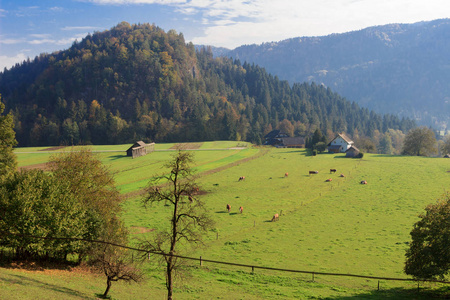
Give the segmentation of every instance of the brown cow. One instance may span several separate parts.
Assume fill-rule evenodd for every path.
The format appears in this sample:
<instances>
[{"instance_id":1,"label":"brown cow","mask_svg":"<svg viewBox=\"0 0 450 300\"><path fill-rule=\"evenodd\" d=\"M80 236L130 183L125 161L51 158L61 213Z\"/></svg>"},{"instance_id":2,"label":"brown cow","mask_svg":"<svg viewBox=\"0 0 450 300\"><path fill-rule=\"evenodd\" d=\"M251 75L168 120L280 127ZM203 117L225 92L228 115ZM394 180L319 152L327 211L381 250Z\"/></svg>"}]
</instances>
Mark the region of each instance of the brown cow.
<instances>
[{"instance_id":1,"label":"brown cow","mask_svg":"<svg viewBox=\"0 0 450 300\"><path fill-rule=\"evenodd\" d=\"M325 180L327 181L325 182L331 182L333 180L330 178Z\"/></svg>"},{"instance_id":2,"label":"brown cow","mask_svg":"<svg viewBox=\"0 0 450 300\"><path fill-rule=\"evenodd\" d=\"M241 181L245 180L245 176L241 176L238 181Z\"/></svg>"},{"instance_id":3,"label":"brown cow","mask_svg":"<svg viewBox=\"0 0 450 300\"><path fill-rule=\"evenodd\" d=\"M309 174L317 174L320 172L316 171L309 171Z\"/></svg>"},{"instance_id":4,"label":"brown cow","mask_svg":"<svg viewBox=\"0 0 450 300\"><path fill-rule=\"evenodd\" d=\"M240 206L239 210L242 215L243 212L243 208L244 207Z\"/></svg>"},{"instance_id":5,"label":"brown cow","mask_svg":"<svg viewBox=\"0 0 450 300\"><path fill-rule=\"evenodd\" d=\"M367 182L368 181L364 180L359 183L363 184L367 184Z\"/></svg>"},{"instance_id":6,"label":"brown cow","mask_svg":"<svg viewBox=\"0 0 450 300\"><path fill-rule=\"evenodd\" d=\"M274 222L274 221L278 221L279 217L279 215L277 212L273 217L271 221Z\"/></svg>"},{"instance_id":7,"label":"brown cow","mask_svg":"<svg viewBox=\"0 0 450 300\"><path fill-rule=\"evenodd\" d=\"M334 173L338 170L335 169L330 169L330 173Z\"/></svg>"},{"instance_id":8,"label":"brown cow","mask_svg":"<svg viewBox=\"0 0 450 300\"><path fill-rule=\"evenodd\" d=\"M289 175L287 171L284 176L287 177L289 177L287 176Z\"/></svg>"},{"instance_id":9,"label":"brown cow","mask_svg":"<svg viewBox=\"0 0 450 300\"><path fill-rule=\"evenodd\" d=\"M341 173L340 176L341 177L345 177L345 175Z\"/></svg>"},{"instance_id":10,"label":"brown cow","mask_svg":"<svg viewBox=\"0 0 450 300\"><path fill-rule=\"evenodd\" d=\"M229 204L227 204L226 208L229 213L231 210L231 205Z\"/></svg>"}]
</instances>

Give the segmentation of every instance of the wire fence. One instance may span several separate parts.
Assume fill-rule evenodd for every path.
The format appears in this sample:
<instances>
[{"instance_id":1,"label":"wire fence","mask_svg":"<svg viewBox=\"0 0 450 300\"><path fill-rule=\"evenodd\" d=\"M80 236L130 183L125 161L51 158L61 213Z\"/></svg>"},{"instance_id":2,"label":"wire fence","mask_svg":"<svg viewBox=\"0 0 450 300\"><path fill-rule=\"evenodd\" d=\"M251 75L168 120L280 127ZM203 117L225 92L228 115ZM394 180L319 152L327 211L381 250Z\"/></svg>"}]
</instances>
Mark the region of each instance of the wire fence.
<instances>
[{"instance_id":1,"label":"wire fence","mask_svg":"<svg viewBox=\"0 0 450 300\"><path fill-rule=\"evenodd\" d=\"M425 282L446 284L450 284L450 281L428 279L406 278L400 278L376 276L360 275L356 274L340 273L326 272L310 271L279 268L260 266L255 265L221 261L201 258L201 255L199 258L152 251L104 241L96 240L91 240L80 238L49 237L43 237L30 235L9 233L11 232L0 231L0 234L4 235L17 236L31 238L53 240L82 241L92 243L103 244L148 254L160 255L165 256L170 256L182 259L197 261L202 265L205 262L216 264L227 265L237 267L250 268L253 273L255 269L284 272L308 274L312 275L312 281L314 281L315 275L348 277L368 279L376 280L417 282L419 287L419 282ZM378 290L379 288L379 281L378 283Z\"/></svg>"}]
</instances>

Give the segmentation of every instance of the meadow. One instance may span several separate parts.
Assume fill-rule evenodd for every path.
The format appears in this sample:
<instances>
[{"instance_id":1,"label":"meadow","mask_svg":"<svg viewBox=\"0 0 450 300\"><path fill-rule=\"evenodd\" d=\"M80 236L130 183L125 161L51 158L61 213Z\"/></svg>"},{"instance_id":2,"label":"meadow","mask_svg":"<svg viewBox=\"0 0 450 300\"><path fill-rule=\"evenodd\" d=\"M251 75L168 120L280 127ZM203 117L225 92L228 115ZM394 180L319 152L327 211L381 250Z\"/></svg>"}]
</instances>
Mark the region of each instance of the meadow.
<instances>
[{"instance_id":1,"label":"meadow","mask_svg":"<svg viewBox=\"0 0 450 300\"><path fill-rule=\"evenodd\" d=\"M195 143L195 169L208 210L215 222L215 228L205 238L205 246L187 250L186 254L193 257L251 265L296 270L401 278L408 278L403 272L405 254L410 238L409 233L427 204L432 203L449 188L450 176L450 160L441 158L394 156L367 154L361 159L350 159L341 154L325 154L310 156L305 149L257 148L245 143L223 142ZM188 275L179 279L175 293L176 299L394 299L428 299L431 293L446 293L447 286L422 282L418 293L417 283L345 277L292 273L231 266L187 261L185 268ZM107 151L98 153L99 157L115 174L116 183L124 197L123 218L131 233L131 242L135 244L168 224L168 207L157 205L144 209L141 204L139 192L151 177L165 172L163 165L168 161L177 145L173 144L163 144L155 146L156 151L146 156L132 159L123 154L129 145L90 147L94 151ZM104 289L104 282L101 276L63 271L32 272L1 267L0 272L0 298L28 299L30 289L42 294L42 299L62 298L67 299L80 299L93 298ZM139 285L114 284L111 290L113 299L164 299L165 293L163 269L155 257L144 264L148 280ZM16 152L20 166L42 166L55 150L19 148ZM269 222L275 213L281 214L278 222ZM318 170L319 174L309 175L308 170ZM225 208L228 203L233 207L229 214ZM244 206L244 212L239 215L238 206ZM338 169L336 173L330 174L330 168ZM245 176L245 181L238 181L239 176ZM360 180L367 180L367 185L360 184Z\"/></svg>"}]
</instances>

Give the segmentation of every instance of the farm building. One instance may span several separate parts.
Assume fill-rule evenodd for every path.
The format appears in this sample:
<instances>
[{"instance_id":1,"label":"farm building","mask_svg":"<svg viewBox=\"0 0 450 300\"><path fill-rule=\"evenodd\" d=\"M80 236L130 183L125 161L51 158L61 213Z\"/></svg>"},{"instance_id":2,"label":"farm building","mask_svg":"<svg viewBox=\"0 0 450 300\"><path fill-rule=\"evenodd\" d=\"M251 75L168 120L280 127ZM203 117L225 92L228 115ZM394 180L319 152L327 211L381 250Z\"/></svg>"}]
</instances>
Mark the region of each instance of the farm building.
<instances>
[{"instance_id":1,"label":"farm building","mask_svg":"<svg viewBox=\"0 0 450 300\"><path fill-rule=\"evenodd\" d=\"M282 138L288 138L289 136L289 135L279 130L274 130L270 132L264 137L265 140L264 145L269 145L276 146L281 144L282 142Z\"/></svg>"},{"instance_id":2,"label":"farm building","mask_svg":"<svg viewBox=\"0 0 450 300\"><path fill-rule=\"evenodd\" d=\"M353 158L357 156L360 152L360 150L354 146L352 146L344 153L346 153L346 157L350 157Z\"/></svg>"},{"instance_id":3,"label":"farm building","mask_svg":"<svg viewBox=\"0 0 450 300\"><path fill-rule=\"evenodd\" d=\"M127 155L128 156L132 156L132 158L134 158L145 155L149 153L154 151L154 147L155 143L153 143L147 144L142 141L139 141L134 144L126 151Z\"/></svg>"},{"instance_id":4,"label":"farm building","mask_svg":"<svg viewBox=\"0 0 450 300\"><path fill-rule=\"evenodd\" d=\"M302 137L283 137L285 138L281 138L281 145L280 143L277 147L296 148L304 148L305 146L305 139Z\"/></svg>"},{"instance_id":5,"label":"farm building","mask_svg":"<svg viewBox=\"0 0 450 300\"><path fill-rule=\"evenodd\" d=\"M354 142L344 134L342 133L343 134L339 134L326 146L328 146L328 150L329 152L338 153L344 153L353 146Z\"/></svg>"}]
</instances>

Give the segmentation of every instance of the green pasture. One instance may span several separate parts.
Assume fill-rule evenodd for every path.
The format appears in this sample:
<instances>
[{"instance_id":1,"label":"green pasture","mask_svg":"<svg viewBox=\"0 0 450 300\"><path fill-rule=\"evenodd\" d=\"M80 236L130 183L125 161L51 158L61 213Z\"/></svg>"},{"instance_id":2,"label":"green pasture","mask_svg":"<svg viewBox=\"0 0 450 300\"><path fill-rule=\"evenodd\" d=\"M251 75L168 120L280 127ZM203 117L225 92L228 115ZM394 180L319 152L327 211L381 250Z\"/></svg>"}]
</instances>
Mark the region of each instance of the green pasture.
<instances>
[{"instance_id":1,"label":"green pasture","mask_svg":"<svg viewBox=\"0 0 450 300\"><path fill-rule=\"evenodd\" d=\"M326 272L384 277L408 278L403 272L404 256L410 239L409 233L426 205L433 202L450 187L450 159L365 154L364 159L349 159L340 154L326 154L311 156L303 149L251 148L233 149L239 142L210 142L197 145L195 169L208 210L216 223L215 228L205 238L205 246L189 250L188 256L259 266L318 272ZM186 267L190 274L180 281L174 294L177 299L363 299L427 299L429 290L445 289L438 285L421 283L422 290L417 294L417 283L380 280L380 292L377 280L350 277L315 275L295 273L264 270L230 266L188 261ZM172 155L173 151L157 151L135 160L118 153L100 152L101 159L115 174L117 185L125 196L123 218L130 230L133 244L155 232L140 233L136 228L152 230L166 226L170 208L161 204L142 209L139 196L132 196L147 183L149 178L166 171L161 167ZM148 279L143 285L113 285L111 295L120 299L164 299L164 270L154 259L146 263ZM18 274L14 270L0 269L0 296L4 293L1 284L17 280L18 285L29 282L50 290L44 276L36 279L34 273ZM76 292L93 296L93 291L80 283L70 287L63 279L54 284L73 299L77 299ZM19 164L26 165L22 161L33 162L32 155L18 152ZM102 280L88 282L103 292ZM281 214L278 222L269 222L275 213ZM128 295L126 291L143 294L139 297ZM168 150L176 145L162 146L158 150ZM225 210L226 204L233 206L230 214ZM309 175L309 170L318 170L319 174ZM239 215L238 206L243 206L244 212ZM330 168L338 169L336 173L330 174ZM245 181L238 181L239 176L245 176ZM367 185L360 184L360 180L367 180Z\"/></svg>"}]
</instances>

